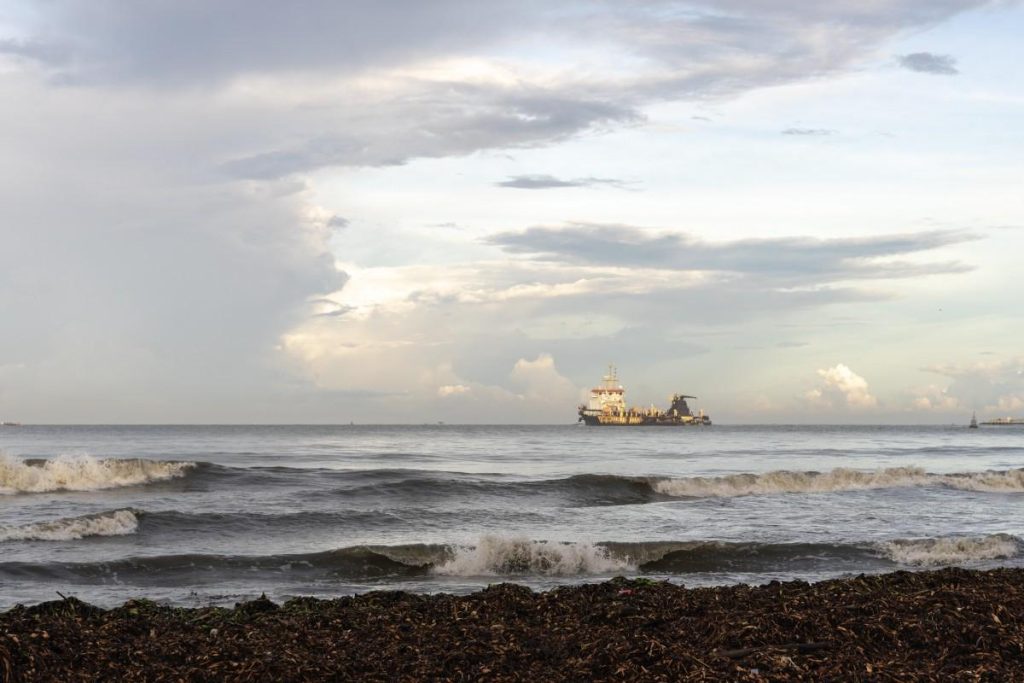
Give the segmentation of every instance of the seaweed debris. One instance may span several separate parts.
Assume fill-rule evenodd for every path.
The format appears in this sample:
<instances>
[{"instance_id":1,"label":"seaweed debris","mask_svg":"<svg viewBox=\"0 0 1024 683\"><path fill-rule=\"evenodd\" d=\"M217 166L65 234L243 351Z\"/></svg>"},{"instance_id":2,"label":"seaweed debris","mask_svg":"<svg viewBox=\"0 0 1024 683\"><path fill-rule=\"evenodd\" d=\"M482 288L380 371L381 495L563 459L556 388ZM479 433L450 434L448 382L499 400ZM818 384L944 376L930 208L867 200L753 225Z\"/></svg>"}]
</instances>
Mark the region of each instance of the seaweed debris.
<instances>
[{"instance_id":1,"label":"seaweed debris","mask_svg":"<svg viewBox=\"0 0 1024 683\"><path fill-rule=\"evenodd\" d=\"M277 606L265 597L233 608L182 609L136 600L106 611L71 598L29 607L18 606L0 615L0 678L5 681L70 680L171 681L437 680L574 681L594 680L867 681L1024 680L1024 569L944 570L929 572L901 572L820 582L792 582L691 589L668 583L622 579L537 593L519 585L500 584L467 596L378 592L330 600L298 598Z\"/></svg>"}]
</instances>

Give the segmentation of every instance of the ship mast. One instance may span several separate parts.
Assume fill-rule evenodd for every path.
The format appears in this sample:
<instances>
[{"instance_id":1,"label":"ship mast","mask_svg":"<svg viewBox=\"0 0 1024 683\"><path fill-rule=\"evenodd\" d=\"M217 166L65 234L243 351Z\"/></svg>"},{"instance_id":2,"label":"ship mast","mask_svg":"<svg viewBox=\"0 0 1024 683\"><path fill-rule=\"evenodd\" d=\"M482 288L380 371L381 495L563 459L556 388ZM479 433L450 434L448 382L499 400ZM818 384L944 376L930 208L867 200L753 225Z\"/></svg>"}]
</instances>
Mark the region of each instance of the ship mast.
<instances>
[{"instance_id":1,"label":"ship mast","mask_svg":"<svg viewBox=\"0 0 1024 683\"><path fill-rule=\"evenodd\" d=\"M608 373L603 378L603 388L607 390L622 389L622 386L618 383L617 376L617 370L613 364L609 363L608 368Z\"/></svg>"}]
</instances>

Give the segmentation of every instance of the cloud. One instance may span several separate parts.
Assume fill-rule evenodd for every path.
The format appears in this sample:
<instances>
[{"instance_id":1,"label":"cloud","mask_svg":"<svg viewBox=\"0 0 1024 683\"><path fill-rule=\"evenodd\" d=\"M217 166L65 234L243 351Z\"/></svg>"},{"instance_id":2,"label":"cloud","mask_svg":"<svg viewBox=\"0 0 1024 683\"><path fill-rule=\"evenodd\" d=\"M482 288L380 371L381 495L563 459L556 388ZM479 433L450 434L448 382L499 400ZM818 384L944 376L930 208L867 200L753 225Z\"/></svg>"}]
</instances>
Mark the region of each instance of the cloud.
<instances>
[{"instance_id":1,"label":"cloud","mask_svg":"<svg viewBox=\"0 0 1024 683\"><path fill-rule=\"evenodd\" d=\"M959 405L977 410L990 416L1017 412L1024 409L1024 358L1011 358L993 359L969 364L950 363L928 367L926 370L949 378L950 383L944 390L945 394L957 401Z\"/></svg>"},{"instance_id":2,"label":"cloud","mask_svg":"<svg viewBox=\"0 0 1024 683\"><path fill-rule=\"evenodd\" d=\"M39 41L22 41L10 39L0 39L0 56L4 54L35 61L54 66L66 64L70 56L70 50L62 46Z\"/></svg>"},{"instance_id":3,"label":"cloud","mask_svg":"<svg viewBox=\"0 0 1024 683\"><path fill-rule=\"evenodd\" d=\"M332 301L326 300L322 300L328 308L317 313L313 314L318 317L341 317L357 309L356 307L347 305L338 304Z\"/></svg>"},{"instance_id":4,"label":"cloud","mask_svg":"<svg viewBox=\"0 0 1024 683\"><path fill-rule=\"evenodd\" d=\"M654 232L630 226L571 224L560 228L534 227L523 231L498 233L487 238L488 242L514 254L527 254L546 260L585 264L706 271L726 271L794 281L829 281L871 278L883 279L963 272L971 268L961 263L942 262L917 264L885 259L928 251L976 239L974 234L962 231L936 231L857 238L818 239L801 237L741 240L715 243L704 241L683 232Z\"/></svg>"},{"instance_id":5,"label":"cloud","mask_svg":"<svg viewBox=\"0 0 1024 683\"><path fill-rule=\"evenodd\" d=\"M960 73L956 66L956 61L952 56L925 52L919 52L900 56L898 59L900 66L912 71L938 75L956 75Z\"/></svg>"},{"instance_id":6,"label":"cloud","mask_svg":"<svg viewBox=\"0 0 1024 683\"><path fill-rule=\"evenodd\" d=\"M224 149L219 169L231 178L274 179L333 166L378 166L399 164L413 158L463 155L479 150L548 144L585 131L637 122L640 108L655 102L727 96L844 70L870 56L880 43L910 28L930 26L964 10L985 4L985 0L889 0L866 8L855 3L829 3L827 8L718 0L697 5L670 0L656 0L614 8L601 1L571 0L567 7L532 1L494 0L483 7L459 0L375 2L310 0L299 13L268 4L231 0L203 5L69 2L48 4L43 10L24 13L23 40L6 42L7 51L38 60L52 81L84 87L149 90L149 95L196 93L199 104L256 124L265 116L275 124L247 126L260 133L237 150ZM585 57L571 69L514 57L523 40L540 40ZM223 95L250 97L223 110Z\"/></svg>"},{"instance_id":7,"label":"cloud","mask_svg":"<svg viewBox=\"0 0 1024 683\"><path fill-rule=\"evenodd\" d=\"M836 130L816 128L787 128L780 132L784 135L797 136L827 136L836 134Z\"/></svg>"},{"instance_id":8,"label":"cloud","mask_svg":"<svg viewBox=\"0 0 1024 683\"><path fill-rule=\"evenodd\" d=\"M344 419L360 395L378 416L384 395L395 420L419 420L442 386L466 386L540 420L547 413L522 405L527 375L549 373L544 352L572 379L625 348L668 365L679 351L702 352L678 320L680 300L701 324L731 323L806 308L877 299L881 295L837 284L843 278L892 278L964 271L963 263L906 264L892 260L968 239L963 234L937 233L857 241L789 239L709 243L681 233L658 234L626 227L580 225L557 235L534 231L496 236L491 243L520 258L470 263L460 287L448 288L452 265L406 275L420 295L368 305L347 297L361 287L337 264L364 218L339 207L356 225L318 205L318 170L385 166L420 158L460 157L484 150L540 147L643 122L643 108L662 102L708 100L842 72L869 60L888 39L984 4L973 0L888 0L878 3L675 2L551 4L528 0L393 2L310 0L300 10L250 1L118 3L66 0L5 13L0 49L0 129L5 132L4 161L0 166L0 356L6 369L0 408L32 421L260 421ZM570 332L548 323L570 314L578 316ZM538 59L528 47L557 46L550 59ZM380 239L393 249L396 236L383 224ZM581 333L594 343L580 351ZM610 179L570 178L583 184Z\"/></svg>"},{"instance_id":9,"label":"cloud","mask_svg":"<svg viewBox=\"0 0 1024 683\"><path fill-rule=\"evenodd\" d=\"M271 183L218 183L206 176L212 150L181 142L201 129L217 129L191 101L169 101L144 94L99 92L71 87L52 88L16 71L0 74L0 87L9 101L34 102L29 116L21 107L0 107L0 126L10 135L0 173L0 318L4 320L0 358L25 366L0 406L0 412L15 412L26 421L108 421L181 422L266 419L305 390L277 348L281 335L310 317L310 301L343 288L348 276L336 266L328 243L331 235L308 189ZM89 111L89 135L76 124Z\"/></svg>"},{"instance_id":10,"label":"cloud","mask_svg":"<svg viewBox=\"0 0 1024 683\"><path fill-rule=\"evenodd\" d=\"M914 396L911 401L911 408L916 411L935 412L941 412L958 411L962 409L960 402L956 397L949 394L948 388L932 384L912 391Z\"/></svg>"},{"instance_id":11,"label":"cloud","mask_svg":"<svg viewBox=\"0 0 1024 683\"><path fill-rule=\"evenodd\" d=\"M559 373L553 357L550 353L540 353L533 361L523 358L517 360L510 375L513 385L517 387L521 396L528 401L549 403L572 406L580 391L574 383Z\"/></svg>"},{"instance_id":12,"label":"cloud","mask_svg":"<svg viewBox=\"0 0 1024 683\"><path fill-rule=\"evenodd\" d=\"M806 393L805 397L811 404L829 409L843 407L859 410L878 407L878 399L870 394L867 381L844 364L841 363L826 369L820 369L816 372L821 378L820 384Z\"/></svg>"},{"instance_id":13,"label":"cloud","mask_svg":"<svg viewBox=\"0 0 1024 683\"><path fill-rule=\"evenodd\" d=\"M24 30L36 42L60 47L73 55L69 75L90 82L139 82L171 85L226 82L251 73L360 73L375 67L394 67L451 55L478 54L492 48L505 53L524 38L539 37L562 47L599 45L608 56L640 55L666 74L644 79L648 87L702 83L749 78L780 80L842 67L899 31L931 25L961 11L987 4L982 0L888 0L867 5L844 1L820 5L719 0L696 4L669 0L652 0L610 10L605 2L573 0L558 8L539 1L493 0L484 6L459 0L438 0L425 5L415 0L394 0L390 2L309 0L301 12L238 0L195 5L75 2L53 3L42 11L26 13ZM605 68L618 77L628 60L611 60ZM737 55L756 55L762 60L737 59Z\"/></svg>"},{"instance_id":14,"label":"cloud","mask_svg":"<svg viewBox=\"0 0 1024 683\"><path fill-rule=\"evenodd\" d=\"M471 387L460 384L456 384L454 385L445 385L438 387L437 394L439 397L444 398L452 396L470 393L472 391Z\"/></svg>"},{"instance_id":15,"label":"cloud","mask_svg":"<svg viewBox=\"0 0 1024 683\"><path fill-rule=\"evenodd\" d=\"M633 108L591 99L574 99L559 93L501 86L465 87L450 84L418 83L398 85L398 93L378 102L368 99L362 108L336 112L327 130L300 143L289 142L260 152L240 155L222 162L218 169L227 178L270 180L333 166L379 166L400 165L413 158L459 156L485 149L538 146L565 139L583 131L605 125L630 123L640 119L639 115ZM319 120L320 112L293 112L293 123L301 123L308 116L313 119L305 128L322 128L325 124ZM434 89L447 86L448 92L443 103L434 98ZM418 121L414 129L407 126L408 120ZM367 111L376 113L368 120Z\"/></svg>"},{"instance_id":16,"label":"cloud","mask_svg":"<svg viewBox=\"0 0 1024 683\"><path fill-rule=\"evenodd\" d=\"M495 184L500 187L524 189L543 189L573 187L583 187L606 186L621 188L626 184L621 180L606 178L589 177L570 179L560 179L550 175L542 174L534 174L532 175L521 175L511 177Z\"/></svg>"},{"instance_id":17,"label":"cloud","mask_svg":"<svg viewBox=\"0 0 1024 683\"><path fill-rule=\"evenodd\" d=\"M40 35L39 42L60 46L73 54L72 76L81 83L138 82L176 86L193 83L218 84L248 73L354 72L376 66L390 66L444 52L471 51L530 27L534 20L528 3L494 1L485 7L456 0L438 0L427 5L413 0L380 3L369 0L307 0L300 11L291 11L272 4L256 4L243 0L226 0L215 3L154 3L140 4L61 2L28 16L29 28Z\"/></svg>"}]
</instances>

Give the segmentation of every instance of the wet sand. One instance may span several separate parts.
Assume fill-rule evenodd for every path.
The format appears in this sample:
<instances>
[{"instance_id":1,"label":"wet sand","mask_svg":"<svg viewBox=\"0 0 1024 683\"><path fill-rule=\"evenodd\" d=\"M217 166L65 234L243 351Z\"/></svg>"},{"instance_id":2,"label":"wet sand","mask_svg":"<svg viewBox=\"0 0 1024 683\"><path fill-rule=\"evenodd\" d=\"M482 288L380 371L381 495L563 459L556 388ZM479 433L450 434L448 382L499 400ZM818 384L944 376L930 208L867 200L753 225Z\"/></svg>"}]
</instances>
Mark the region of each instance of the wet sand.
<instances>
[{"instance_id":1,"label":"wet sand","mask_svg":"<svg viewBox=\"0 0 1024 683\"><path fill-rule=\"evenodd\" d=\"M832 680L1024 680L1024 569L982 571L946 569L859 577L810 584L798 582L692 589L659 582L620 579L540 593L505 583L465 596L379 592L325 601L302 597L278 606L265 598L227 608L183 609L136 600L109 611L70 598L0 613L0 677L5 681L67 680L176 681L255 680L519 680L526 681L653 680L809 681Z\"/></svg>"}]
</instances>

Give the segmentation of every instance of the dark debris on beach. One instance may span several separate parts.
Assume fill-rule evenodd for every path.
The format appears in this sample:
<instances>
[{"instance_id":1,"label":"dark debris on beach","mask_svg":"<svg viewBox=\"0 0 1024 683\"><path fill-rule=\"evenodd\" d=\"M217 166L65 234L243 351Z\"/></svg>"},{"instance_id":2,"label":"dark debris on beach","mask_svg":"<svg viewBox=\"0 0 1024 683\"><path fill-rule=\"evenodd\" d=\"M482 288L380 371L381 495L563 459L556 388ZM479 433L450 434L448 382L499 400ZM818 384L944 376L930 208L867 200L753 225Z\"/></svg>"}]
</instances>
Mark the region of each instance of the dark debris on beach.
<instances>
[{"instance_id":1,"label":"dark debris on beach","mask_svg":"<svg viewBox=\"0 0 1024 683\"><path fill-rule=\"evenodd\" d=\"M795 582L693 589L642 579L621 579L537 593L519 585L501 584L467 596L378 592L333 600L293 599L280 606L264 598L228 608L175 608L137 600L107 611L71 598L13 609L0 615L0 678L5 681L254 681L331 680L376 681L468 680L565 681L618 680L669 681L1024 681L1024 569L981 571L946 569L851 578L811 584Z\"/></svg>"}]
</instances>

